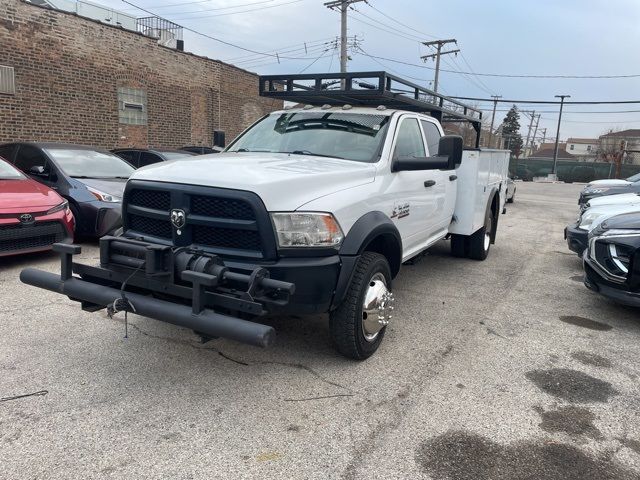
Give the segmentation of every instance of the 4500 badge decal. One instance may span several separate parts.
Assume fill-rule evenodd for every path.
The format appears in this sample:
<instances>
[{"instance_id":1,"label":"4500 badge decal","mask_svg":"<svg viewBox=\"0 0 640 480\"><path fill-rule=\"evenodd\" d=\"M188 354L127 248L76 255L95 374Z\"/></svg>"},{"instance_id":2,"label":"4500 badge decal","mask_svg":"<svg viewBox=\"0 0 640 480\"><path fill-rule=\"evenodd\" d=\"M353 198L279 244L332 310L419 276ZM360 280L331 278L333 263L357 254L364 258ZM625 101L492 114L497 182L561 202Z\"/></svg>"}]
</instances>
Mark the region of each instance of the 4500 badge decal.
<instances>
[{"instance_id":1,"label":"4500 badge decal","mask_svg":"<svg viewBox=\"0 0 640 480\"><path fill-rule=\"evenodd\" d=\"M394 206L390 218L397 218L399 219L410 215L410 204L408 203L402 203L400 204L394 204Z\"/></svg>"}]
</instances>

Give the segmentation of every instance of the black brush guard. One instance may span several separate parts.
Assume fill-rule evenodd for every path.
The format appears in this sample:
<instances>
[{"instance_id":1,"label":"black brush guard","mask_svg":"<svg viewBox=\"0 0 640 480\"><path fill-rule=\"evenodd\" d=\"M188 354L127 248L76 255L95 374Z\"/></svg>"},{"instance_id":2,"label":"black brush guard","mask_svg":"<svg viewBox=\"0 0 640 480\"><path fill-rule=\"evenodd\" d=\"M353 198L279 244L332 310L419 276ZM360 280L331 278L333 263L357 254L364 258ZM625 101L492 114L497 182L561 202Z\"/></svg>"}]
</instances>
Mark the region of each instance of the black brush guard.
<instances>
[{"instance_id":1,"label":"black brush guard","mask_svg":"<svg viewBox=\"0 0 640 480\"><path fill-rule=\"evenodd\" d=\"M72 257L82 251L79 245L55 244L53 249L61 255L61 275L30 268L24 269L19 276L23 283L59 293L81 303L83 310L96 311L107 307L123 296L121 286L126 282L125 295L127 301L120 302L122 310L192 329L205 338L222 337L257 346L266 347L272 344L275 338L275 330L270 326L243 319L237 316L254 317L266 314L270 306L285 306L295 291L295 284L271 279L266 269L258 267L246 273L230 271L219 257L197 249L173 247L119 237L106 236L100 239L100 268L72 262Z\"/></svg>"}]
</instances>

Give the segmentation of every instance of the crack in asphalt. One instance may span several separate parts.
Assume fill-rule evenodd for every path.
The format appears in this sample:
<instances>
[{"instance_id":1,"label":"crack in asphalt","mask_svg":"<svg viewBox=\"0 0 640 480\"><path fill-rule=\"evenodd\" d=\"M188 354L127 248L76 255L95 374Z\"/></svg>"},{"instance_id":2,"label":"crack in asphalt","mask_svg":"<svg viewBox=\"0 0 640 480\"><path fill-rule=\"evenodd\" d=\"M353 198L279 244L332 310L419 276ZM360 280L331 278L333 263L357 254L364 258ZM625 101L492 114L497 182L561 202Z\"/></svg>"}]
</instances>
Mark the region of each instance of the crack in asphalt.
<instances>
[{"instance_id":1,"label":"crack in asphalt","mask_svg":"<svg viewBox=\"0 0 640 480\"><path fill-rule=\"evenodd\" d=\"M26 394L25 394L7 397L4 397L0 398L0 402L4 402L16 400L34 396L44 396L48 394L48 390L43 390L35 392Z\"/></svg>"},{"instance_id":2,"label":"crack in asphalt","mask_svg":"<svg viewBox=\"0 0 640 480\"><path fill-rule=\"evenodd\" d=\"M163 340L171 343L188 346L196 350L203 351L214 351L227 360L239 365L245 366L268 365L275 365L284 366L292 368L304 370L324 383L347 391L352 395L335 395L338 396L354 396L357 392L343 385L328 379L310 367L299 363L292 363L272 361L261 361L250 363L240 360L234 358L212 346L198 346L191 341L178 339L156 335L146 332L137 325L130 321L128 325L141 334L154 339Z\"/></svg>"}]
</instances>

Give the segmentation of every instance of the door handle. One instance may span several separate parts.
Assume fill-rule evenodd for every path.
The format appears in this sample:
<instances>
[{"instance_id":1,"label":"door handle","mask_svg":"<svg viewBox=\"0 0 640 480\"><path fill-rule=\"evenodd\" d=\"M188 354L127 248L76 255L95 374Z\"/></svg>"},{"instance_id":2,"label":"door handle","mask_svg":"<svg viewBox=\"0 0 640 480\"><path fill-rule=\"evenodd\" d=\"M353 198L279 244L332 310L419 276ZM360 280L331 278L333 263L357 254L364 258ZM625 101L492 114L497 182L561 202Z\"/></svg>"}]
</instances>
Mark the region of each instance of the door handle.
<instances>
[{"instance_id":1,"label":"door handle","mask_svg":"<svg viewBox=\"0 0 640 480\"><path fill-rule=\"evenodd\" d=\"M430 187L435 185L436 183L436 181L432 180L428 180L424 182L424 187Z\"/></svg>"},{"instance_id":2,"label":"door handle","mask_svg":"<svg viewBox=\"0 0 640 480\"><path fill-rule=\"evenodd\" d=\"M450 175L449 178L450 181L454 181L458 178L457 175Z\"/></svg>"}]
</instances>

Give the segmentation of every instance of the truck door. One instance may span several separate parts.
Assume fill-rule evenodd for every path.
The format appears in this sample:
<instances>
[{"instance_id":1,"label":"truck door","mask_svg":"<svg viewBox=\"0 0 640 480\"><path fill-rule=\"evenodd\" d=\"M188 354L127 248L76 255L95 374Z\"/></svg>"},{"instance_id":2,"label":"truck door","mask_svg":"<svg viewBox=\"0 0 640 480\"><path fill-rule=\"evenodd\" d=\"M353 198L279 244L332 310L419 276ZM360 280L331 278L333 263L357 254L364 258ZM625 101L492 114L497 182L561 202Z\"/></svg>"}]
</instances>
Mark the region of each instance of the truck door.
<instances>
[{"instance_id":1,"label":"truck door","mask_svg":"<svg viewBox=\"0 0 640 480\"><path fill-rule=\"evenodd\" d=\"M456 193L457 179L455 170L435 170L430 172L434 178L436 184L431 188L435 203L435 231L448 227L454 212L456 200ZM438 126L435 122L423 119L420 121L425 137L429 156L434 156L438 154L439 142L442 135Z\"/></svg>"},{"instance_id":2,"label":"truck door","mask_svg":"<svg viewBox=\"0 0 640 480\"><path fill-rule=\"evenodd\" d=\"M381 209L388 212L401 234L403 243L403 257L407 258L420 249L424 244L433 228L433 223L435 212L435 199L431 191L431 182L435 181L433 171L402 171L390 173L388 180L388 184L382 199ZM396 130L392 151L392 160L399 157L426 157L426 150L420 126L417 118L412 116L403 116Z\"/></svg>"}]
</instances>

